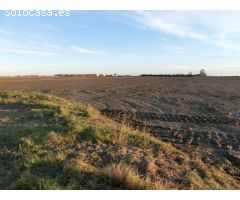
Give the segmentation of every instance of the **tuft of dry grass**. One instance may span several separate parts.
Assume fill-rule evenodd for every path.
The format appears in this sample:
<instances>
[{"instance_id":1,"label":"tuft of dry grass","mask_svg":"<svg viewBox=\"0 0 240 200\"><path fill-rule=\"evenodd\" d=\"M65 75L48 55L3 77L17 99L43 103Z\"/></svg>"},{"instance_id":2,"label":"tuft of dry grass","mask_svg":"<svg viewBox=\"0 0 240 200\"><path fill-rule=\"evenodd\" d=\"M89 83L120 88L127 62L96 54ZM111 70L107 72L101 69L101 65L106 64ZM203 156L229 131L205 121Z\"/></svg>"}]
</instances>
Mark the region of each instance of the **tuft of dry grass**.
<instances>
[{"instance_id":1,"label":"tuft of dry grass","mask_svg":"<svg viewBox=\"0 0 240 200\"><path fill-rule=\"evenodd\" d=\"M149 190L152 189L163 189L158 186L158 188L154 186L154 185L149 178L141 178L137 172L136 171L136 170L129 166L125 164L121 163L117 164L114 164L105 168L100 171L100 173L106 177L111 183L112 184L116 186L123 187L126 189L140 190L145 189Z\"/></svg>"},{"instance_id":2,"label":"tuft of dry grass","mask_svg":"<svg viewBox=\"0 0 240 200\"><path fill-rule=\"evenodd\" d=\"M88 172L96 172L97 170L97 168L96 168L90 164L85 162L80 158L77 158L75 161L75 167L78 169Z\"/></svg>"}]
</instances>

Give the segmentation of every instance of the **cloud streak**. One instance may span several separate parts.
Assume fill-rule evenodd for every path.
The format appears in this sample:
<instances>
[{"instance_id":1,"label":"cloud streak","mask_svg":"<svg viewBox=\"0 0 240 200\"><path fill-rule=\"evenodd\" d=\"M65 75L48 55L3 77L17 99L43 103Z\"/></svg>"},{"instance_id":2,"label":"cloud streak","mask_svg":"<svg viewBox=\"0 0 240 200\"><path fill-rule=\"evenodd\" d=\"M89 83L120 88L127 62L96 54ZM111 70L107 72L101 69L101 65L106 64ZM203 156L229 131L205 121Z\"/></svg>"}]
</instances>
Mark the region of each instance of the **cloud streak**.
<instances>
[{"instance_id":1,"label":"cloud streak","mask_svg":"<svg viewBox=\"0 0 240 200\"><path fill-rule=\"evenodd\" d=\"M163 48L161 49L165 50L176 51L174 52L182 53L184 51L184 47L180 46L166 45L165 45L161 47Z\"/></svg>"},{"instance_id":2,"label":"cloud streak","mask_svg":"<svg viewBox=\"0 0 240 200\"><path fill-rule=\"evenodd\" d=\"M36 47L39 48L43 49L44 47L44 49L48 48L50 50L54 50L58 51L59 50L64 49L64 48L56 44L55 44L48 42L43 42L31 41L30 43Z\"/></svg>"},{"instance_id":3,"label":"cloud streak","mask_svg":"<svg viewBox=\"0 0 240 200\"><path fill-rule=\"evenodd\" d=\"M41 50L31 49L14 48L13 48L0 48L0 52L5 53L10 53L25 54L40 56L45 56L56 55L55 53L48 51Z\"/></svg>"},{"instance_id":4,"label":"cloud streak","mask_svg":"<svg viewBox=\"0 0 240 200\"><path fill-rule=\"evenodd\" d=\"M202 15L197 12L185 14L181 12L165 12L161 11L157 12L149 11L140 11L136 12L132 12L131 19L137 23L153 30L172 35L181 38L185 38L192 39L204 42L213 45L227 49L236 50L240 50L240 45L233 41L231 37L230 38L231 33L240 33L240 29L235 28L240 26L240 23L231 23L233 17L225 18L219 12L215 17L219 17L219 22L215 22L218 20L213 21L212 19L214 16ZM205 27L204 31L201 30L196 27ZM240 13L237 13L237 16L240 20Z\"/></svg>"},{"instance_id":5,"label":"cloud streak","mask_svg":"<svg viewBox=\"0 0 240 200\"><path fill-rule=\"evenodd\" d=\"M170 22L170 21L165 19L159 15L154 14L150 12L144 11L140 12L137 12L137 17L133 18L137 21L141 23L146 26L156 30L174 35L185 38L191 38L199 40L206 40L207 38L208 37L202 34L196 33L189 28L190 27L185 27L177 24L174 22Z\"/></svg>"},{"instance_id":6,"label":"cloud streak","mask_svg":"<svg viewBox=\"0 0 240 200\"><path fill-rule=\"evenodd\" d=\"M103 55L107 55L108 53L104 51L97 50L93 49L95 50L80 47L78 46L73 45L72 44L71 49L79 53L89 55L99 55L99 56Z\"/></svg>"}]
</instances>

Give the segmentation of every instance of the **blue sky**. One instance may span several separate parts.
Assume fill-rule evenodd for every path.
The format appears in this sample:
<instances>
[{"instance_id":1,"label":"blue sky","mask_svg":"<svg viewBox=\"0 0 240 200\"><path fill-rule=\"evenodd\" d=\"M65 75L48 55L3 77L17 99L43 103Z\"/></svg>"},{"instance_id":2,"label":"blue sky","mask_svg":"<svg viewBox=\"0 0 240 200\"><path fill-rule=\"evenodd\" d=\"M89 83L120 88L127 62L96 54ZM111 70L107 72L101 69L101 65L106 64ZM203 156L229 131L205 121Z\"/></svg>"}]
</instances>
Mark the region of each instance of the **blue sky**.
<instances>
[{"instance_id":1,"label":"blue sky","mask_svg":"<svg viewBox=\"0 0 240 200\"><path fill-rule=\"evenodd\" d=\"M201 68L205 68L208 74L213 75L240 75L240 12L234 11L71 11L71 17L5 17L2 10L0 13L0 75L14 75L35 74L44 75L60 73L104 73L131 74L135 75L143 73L152 73L156 74L161 73L197 73Z\"/></svg>"}]
</instances>

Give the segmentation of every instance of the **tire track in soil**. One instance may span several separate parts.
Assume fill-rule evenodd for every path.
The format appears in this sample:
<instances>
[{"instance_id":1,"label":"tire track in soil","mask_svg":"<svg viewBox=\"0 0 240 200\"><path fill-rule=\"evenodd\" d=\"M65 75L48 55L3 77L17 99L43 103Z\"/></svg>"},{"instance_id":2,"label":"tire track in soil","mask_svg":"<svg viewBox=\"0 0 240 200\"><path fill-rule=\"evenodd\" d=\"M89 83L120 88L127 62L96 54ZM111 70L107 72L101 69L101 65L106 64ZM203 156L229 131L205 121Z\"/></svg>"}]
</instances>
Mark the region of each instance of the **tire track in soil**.
<instances>
[{"instance_id":1,"label":"tire track in soil","mask_svg":"<svg viewBox=\"0 0 240 200\"><path fill-rule=\"evenodd\" d=\"M240 157L239 153L240 149L240 133L229 133L227 134L210 131L192 130L176 128L172 128L171 126L165 126L159 125L159 122L180 122L181 124L188 123L193 123L201 127L208 125L208 126L221 125L221 124L235 126L238 130L239 126L239 119L232 118L216 117L195 116L183 115L178 115L164 114L148 112L135 112L127 110L105 109L100 110L103 115L107 116L120 123L124 123L134 128L142 131L146 131L166 142L169 142L174 145L191 154L193 148L200 147L202 152L202 159L210 163L221 163L225 170L237 178L240 179ZM231 171L232 166L234 166L235 172ZM206 148L208 152L212 152L205 155ZM153 122L153 124L148 124L148 122ZM231 163L229 168L229 162Z\"/></svg>"},{"instance_id":2,"label":"tire track in soil","mask_svg":"<svg viewBox=\"0 0 240 200\"><path fill-rule=\"evenodd\" d=\"M115 119L120 118L118 119L130 118L128 119L146 120L155 120L169 122L178 122L199 123L209 123L216 124L235 125L240 125L240 120L235 118L218 117L212 116L207 117L203 116L178 115L172 114L163 114L151 112L134 112L126 110L105 109L102 109L101 112L105 115L112 117Z\"/></svg>"},{"instance_id":3,"label":"tire track in soil","mask_svg":"<svg viewBox=\"0 0 240 200\"><path fill-rule=\"evenodd\" d=\"M192 123L197 124L201 126L205 124L214 125L222 124L226 125L239 126L240 120L235 118L217 117L209 116L211 117L200 116L178 115L168 114L164 114L149 112L135 112L127 110L103 109L100 111L104 115L112 118L112 119L121 123L124 121L127 124L136 129L149 132L155 136L160 138L164 141L170 142L182 146L187 146L191 145L196 146L204 146L211 147L215 149L224 150L239 150L240 144L240 134L233 134L227 135L220 133L208 131L201 131L181 129L176 129L171 127L167 127L157 124L157 122L171 122ZM152 122L154 121L154 125L146 123L149 121Z\"/></svg>"}]
</instances>

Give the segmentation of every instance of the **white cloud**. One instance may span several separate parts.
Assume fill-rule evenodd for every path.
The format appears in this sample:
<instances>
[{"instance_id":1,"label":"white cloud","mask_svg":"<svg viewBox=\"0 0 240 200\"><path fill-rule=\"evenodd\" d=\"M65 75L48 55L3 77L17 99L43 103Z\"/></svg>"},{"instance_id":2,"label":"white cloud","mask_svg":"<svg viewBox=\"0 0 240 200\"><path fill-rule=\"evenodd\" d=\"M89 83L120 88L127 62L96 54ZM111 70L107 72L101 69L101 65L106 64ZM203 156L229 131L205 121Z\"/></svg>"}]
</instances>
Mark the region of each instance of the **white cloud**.
<instances>
[{"instance_id":1,"label":"white cloud","mask_svg":"<svg viewBox=\"0 0 240 200\"><path fill-rule=\"evenodd\" d=\"M38 48L42 48L46 49L47 48L53 50L57 50L64 49L60 46L52 43L46 42L32 41L30 41L31 44Z\"/></svg>"},{"instance_id":2,"label":"white cloud","mask_svg":"<svg viewBox=\"0 0 240 200\"><path fill-rule=\"evenodd\" d=\"M240 50L240 43L239 39L236 44L236 41L231 36L232 33L236 34L240 33L240 16L240 12L232 12L228 13L216 12L200 12L196 11L192 12L186 11L187 12L181 11L139 11L137 12L132 12L131 19L136 22L136 23L155 30L182 38L188 38L200 41L220 47L227 49Z\"/></svg>"},{"instance_id":3,"label":"white cloud","mask_svg":"<svg viewBox=\"0 0 240 200\"><path fill-rule=\"evenodd\" d=\"M44 46L55 49L61 49L61 47L57 45L50 43L43 43Z\"/></svg>"},{"instance_id":4,"label":"white cloud","mask_svg":"<svg viewBox=\"0 0 240 200\"><path fill-rule=\"evenodd\" d=\"M12 53L27 54L35 55L39 56L43 56L56 55L55 53L47 51L42 50L30 49L14 48L0 48L0 52L5 53Z\"/></svg>"},{"instance_id":5,"label":"white cloud","mask_svg":"<svg viewBox=\"0 0 240 200\"><path fill-rule=\"evenodd\" d=\"M93 55L106 55L109 54L104 51L88 49L77 46L73 46L75 45L71 46L71 50L72 49L82 54Z\"/></svg>"},{"instance_id":6,"label":"white cloud","mask_svg":"<svg viewBox=\"0 0 240 200\"><path fill-rule=\"evenodd\" d=\"M138 12L138 16L135 19L139 22L153 29L159 30L159 31L171 34L176 35L180 37L189 37L195 39L202 40L206 40L207 38L206 36L202 34L196 33L189 28L190 27L185 27L176 23L176 22L165 19L160 15L155 14L151 12L145 11L141 11L143 12Z\"/></svg>"},{"instance_id":7,"label":"white cloud","mask_svg":"<svg viewBox=\"0 0 240 200\"><path fill-rule=\"evenodd\" d=\"M61 48L58 46L50 43L42 42L43 43L33 41L27 42L23 44L19 44L18 42L12 41L8 39L0 39L0 52L5 53L9 53L26 54L40 56L45 56L56 55L60 52L56 52Z\"/></svg>"}]
</instances>

